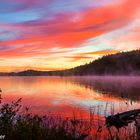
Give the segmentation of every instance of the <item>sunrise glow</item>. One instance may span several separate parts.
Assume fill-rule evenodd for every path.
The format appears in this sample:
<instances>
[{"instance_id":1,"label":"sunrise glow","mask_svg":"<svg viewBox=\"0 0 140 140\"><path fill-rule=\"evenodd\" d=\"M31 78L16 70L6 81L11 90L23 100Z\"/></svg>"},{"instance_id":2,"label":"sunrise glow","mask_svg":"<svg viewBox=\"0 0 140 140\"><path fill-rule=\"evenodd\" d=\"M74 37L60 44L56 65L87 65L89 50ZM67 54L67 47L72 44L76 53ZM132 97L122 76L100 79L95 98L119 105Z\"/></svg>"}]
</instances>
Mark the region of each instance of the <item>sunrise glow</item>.
<instances>
[{"instance_id":1,"label":"sunrise glow","mask_svg":"<svg viewBox=\"0 0 140 140\"><path fill-rule=\"evenodd\" d=\"M139 49L140 41L140 1L138 0L68 0L60 0L62 1L54 0L1 0L0 5L0 71L3 72L20 71L29 69L42 70L48 71L51 70L57 70L66 69L81 65L90 62L95 59L104 55L109 54L116 53L120 51L126 51L130 50Z\"/></svg>"}]
</instances>

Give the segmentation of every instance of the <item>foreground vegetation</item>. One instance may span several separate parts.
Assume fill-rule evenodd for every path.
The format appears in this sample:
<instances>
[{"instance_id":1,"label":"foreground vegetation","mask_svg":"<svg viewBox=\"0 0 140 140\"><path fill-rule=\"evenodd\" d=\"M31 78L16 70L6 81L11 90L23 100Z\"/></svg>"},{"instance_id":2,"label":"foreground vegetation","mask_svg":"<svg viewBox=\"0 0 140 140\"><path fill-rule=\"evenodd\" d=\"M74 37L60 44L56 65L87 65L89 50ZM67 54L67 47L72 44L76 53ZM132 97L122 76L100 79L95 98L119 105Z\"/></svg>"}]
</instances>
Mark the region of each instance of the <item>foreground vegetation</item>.
<instances>
[{"instance_id":1,"label":"foreground vegetation","mask_svg":"<svg viewBox=\"0 0 140 140\"><path fill-rule=\"evenodd\" d=\"M5 135L5 139L8 140L77 140L82 140L88 136L89 127L86 123L81 120L79 120L74 117L72 119L68 118L55 117L51 116L44 116L40 117L37 115L32 115L29 111L27 107L26 107L24 111L21 111L22 105L21 107L20 101L21 103L21 99L19 99L19 100L10 104L5 104L1 105L0 112L0 135Z\"/></svg>"},{"instance_id":2,"label":"foreground vegetation","mask_svg":"<svg viewBox=\"0 0 140 140\"><path fill-rule=\"evenodd\" d=\"M4 135L6 140L117 140L135 140L136 138L135 128L131 126L127 130L123 129L119 132L114 129L107 129L105 126L103 129L104 123L103 125L103 120L101 121L96 122L94 116L94 112L90 111L90 116L89 120L82 119L78 119L74 115L73 118L63 118L59 116L43 116L33 115L29 112L29 108L25 107L24 111L21 105L21 99L19 99L19 100L10 104L1 104L0 113L0 135Z\"/></svg>"}]
</instances>

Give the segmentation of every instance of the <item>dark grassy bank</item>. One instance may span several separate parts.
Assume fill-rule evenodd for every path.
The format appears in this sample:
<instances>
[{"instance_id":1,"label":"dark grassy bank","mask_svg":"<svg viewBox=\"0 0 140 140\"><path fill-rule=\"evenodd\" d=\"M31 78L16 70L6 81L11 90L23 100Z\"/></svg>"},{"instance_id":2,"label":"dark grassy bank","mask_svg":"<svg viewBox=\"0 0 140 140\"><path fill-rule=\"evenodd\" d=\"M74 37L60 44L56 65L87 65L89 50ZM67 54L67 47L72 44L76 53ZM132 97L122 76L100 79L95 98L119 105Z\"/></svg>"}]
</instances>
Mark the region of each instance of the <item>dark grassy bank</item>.
<instances>
[{"instance_id":1,"label":"dark grassy bank","mask_svg":"<svg viewBox=\"0 0 140 140\"><path fill-rule=\"evenodd\" d=\"M8 140L74 140L78 139L81 140L88 136L88 134L84 132L85 127L87 129L85 125L82 121L74 119L63 118L63 120L61 117L45 116L40 117L37 115L32 115L32 114L28 112L28 108L26 108L22 113L21 110L21 104L20 106L21 99L17 100L19 101L13 102L11 103L13 104L5 104L1 105L0 112L0 135L5 135L5 139Z\"/></svg>"},{"instance_id":2,"label":"dark grassy bank","mask_svg":"<svg viewBox=\"0 0 140 140\"><path fill-rule=\"evenodd\" d=\"M49 116L51 115L44 116L32 115L27 107L23 110L23 108L21 105L21 99L19 99L19 100L10 104L1 104L0 111L0 135L4 135L6 140L113 140L117 138L119 140L135 140L136 136L135 131L135 126L133 129L130 125L129 129L121 129L119 132L114 129L108 130L105 126L104 121L102 120L95 121L96 119L94 115L95 112L91 110L89 114L90 117L89 120L81 119L79 119L74 116L71 118L66 118L58 116Z\"/></svg>"}]
</instances>

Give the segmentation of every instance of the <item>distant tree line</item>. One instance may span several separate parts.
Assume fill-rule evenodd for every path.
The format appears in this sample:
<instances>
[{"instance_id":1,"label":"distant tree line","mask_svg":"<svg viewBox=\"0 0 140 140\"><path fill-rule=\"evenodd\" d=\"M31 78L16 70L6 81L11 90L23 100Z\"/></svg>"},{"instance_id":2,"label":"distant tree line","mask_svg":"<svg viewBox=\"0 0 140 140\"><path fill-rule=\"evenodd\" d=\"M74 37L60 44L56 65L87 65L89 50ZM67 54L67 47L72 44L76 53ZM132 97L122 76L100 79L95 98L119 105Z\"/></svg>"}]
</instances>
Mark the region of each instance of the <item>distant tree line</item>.
<instances>
[{"instance_id":1,"label":"distant tree line","mask_svg":"<svg viewBox=\"0 0 140 140\"><path fill-rule=\"evenodd\" d=\"M67 71L66 76L68 72L68 74L77 75L132 75L140 75L140 51L138 50L133 50L135 51L126 52L122 52L110 55L103 56L103 57L93 61L91 63L81 66L77 67Z\"/></svg>"},{"instance_id":2,"label":"distant tree line","mask_svg":"<svg viewBox=\"0 0 140 140\"><path fill-rule=\"evenodd\" d=\"M0 73L1 76L66 76L75 75L79 76L86 75L140 75L140 50L133 50L135 51L124 52L103 56L103 57L93 61L91 63L83 65L73 68L67 70L55 71L44 71L28 70L20 72L4 73Z\"/></svg>"}]
</instances>

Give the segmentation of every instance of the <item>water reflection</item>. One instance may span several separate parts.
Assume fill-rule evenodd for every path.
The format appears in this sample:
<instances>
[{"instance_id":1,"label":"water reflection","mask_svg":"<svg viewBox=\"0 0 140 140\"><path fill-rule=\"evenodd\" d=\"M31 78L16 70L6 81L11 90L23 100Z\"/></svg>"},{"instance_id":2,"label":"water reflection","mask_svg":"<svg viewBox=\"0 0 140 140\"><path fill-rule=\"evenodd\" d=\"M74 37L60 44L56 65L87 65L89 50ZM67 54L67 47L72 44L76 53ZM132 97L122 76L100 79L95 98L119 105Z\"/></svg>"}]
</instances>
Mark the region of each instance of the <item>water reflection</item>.
<instances>
[{"instance_id":1,"label":"water reflection","mask_svg":"<svg viewBox=\"0 0 140 140\"><path fill-rule=\"evenodd\" d=\"M81 115L81 113L88 116L89 110L90 107L94 106L98 107L98 110L94 112L98 112L102 115L109 115L110 111L115 112L137 108L139 107L140 93L140 78L138 77L96 77L48 77L0 77L0 86L3 92L2 93L3 102L10 102L19 98L22 98L23 104L25 106L29 106L33 113L41 114L45 114L49 112L53 114L58 114L66 116L69 116L73 114L73 111Z\"/></svg>"},{"instance_id":2,"label":"water reflection","mask_svg":"<svg viewBox=\"0 0 140 140\"><path fill-rule=\"evenodd\" d=\"M96 91L102 94L108 94L112 96L123 98L129 99L135 101L139 101L140 99L140 77L135 77L129 76L131 77L123 76L96 76L92 77L80 77L74 78L73 76L74 82Z\"/></svg>"}]
</instances>

